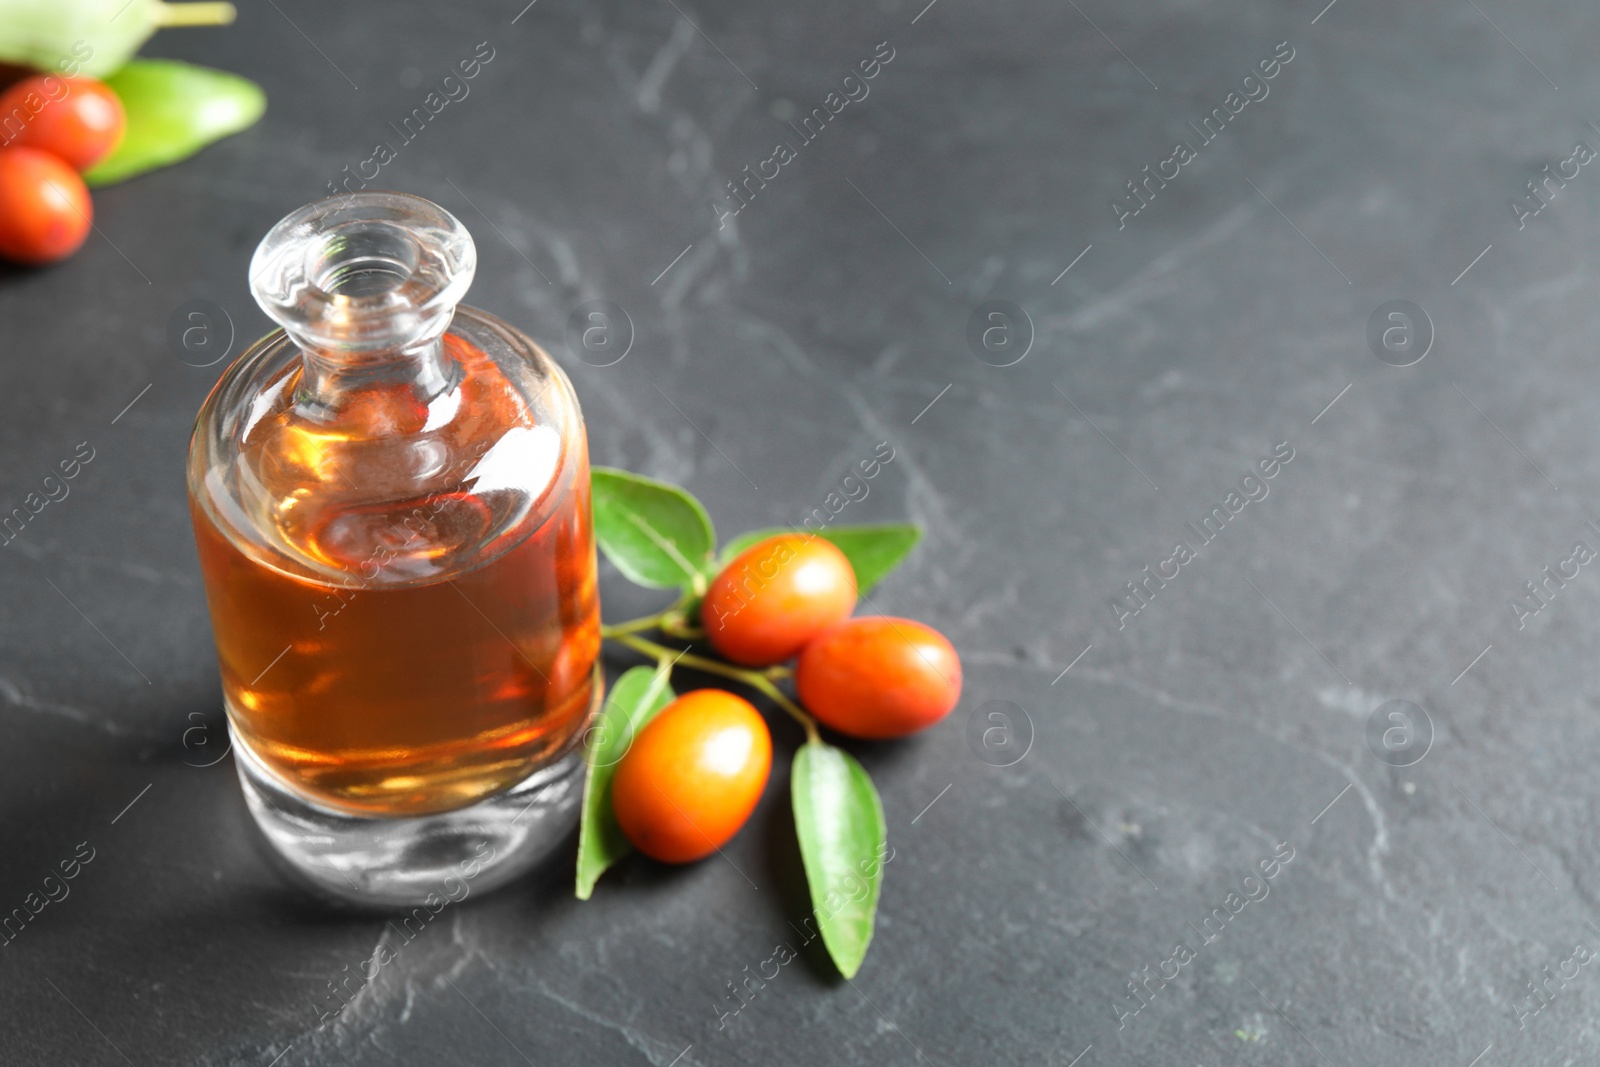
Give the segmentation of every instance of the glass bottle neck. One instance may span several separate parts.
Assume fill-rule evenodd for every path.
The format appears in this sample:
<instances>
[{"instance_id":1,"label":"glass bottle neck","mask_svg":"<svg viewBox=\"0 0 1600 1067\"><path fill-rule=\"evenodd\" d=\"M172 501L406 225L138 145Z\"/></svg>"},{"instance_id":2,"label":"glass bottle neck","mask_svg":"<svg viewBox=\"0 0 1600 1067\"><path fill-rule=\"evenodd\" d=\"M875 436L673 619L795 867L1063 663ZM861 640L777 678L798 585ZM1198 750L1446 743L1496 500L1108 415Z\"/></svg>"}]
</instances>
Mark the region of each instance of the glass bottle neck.
<instances>
[{"instance_id":1,"label":"glass bottle neck","mask_svg":"<svg viewBox=\"0 0 1600 1067\"><path fill-rule=\"evenodd\" d=\"M448 355L441 337L434 337L406 347L353 352L334 349L294 338L302 351L302 371L295 406L303 416L324 422L360 395L375 390L391 391L407 387L416 401L425 407L456 385L462 370Z\"/></svg>"},{"instance_id":2,"label":"glass bottle neck","mask_svg":"<svg viewBox=\"0 0 1600 1067\"><path fill-rule=\"evenodd\" d=\"M383 409L398 419L413 400L425 407L452 387L462 374L443 339L459 301L471 283L477 256L471 238L459 221L435 204L406 194L367 192L317 201L287 216L269 231L251 261L251 288L258 302L302 352L302 375L294 403L303 416L322 422L332 421L362 396L371 399L372 415ZM373 423L392 433L394 418Z\"/></svg>"}]
</instances>

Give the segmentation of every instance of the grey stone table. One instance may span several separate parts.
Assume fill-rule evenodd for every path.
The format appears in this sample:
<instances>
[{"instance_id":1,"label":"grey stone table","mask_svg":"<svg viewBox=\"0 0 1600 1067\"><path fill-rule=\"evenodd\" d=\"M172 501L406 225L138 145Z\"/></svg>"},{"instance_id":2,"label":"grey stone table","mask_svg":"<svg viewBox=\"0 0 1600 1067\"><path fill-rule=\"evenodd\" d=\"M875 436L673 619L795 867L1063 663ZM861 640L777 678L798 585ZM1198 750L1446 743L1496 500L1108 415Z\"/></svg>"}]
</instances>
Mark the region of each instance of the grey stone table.
<instances>
[{"instance_id":1,"label":"grey stone table","mask_svg":"<svg viewBox=\"0 0 1600 1067\"><path fill-rule=\"evenodd\" d=\"M1600 449L1596 303L1600 10L1576 0L1111 4L960 0L769 6L681 0L245 4L234 29L163 34L149 50L243 71L269 88L263 124L183 165L97 194L98 233L64 266L0 275L0 511L23 505L61 461L79 460L78 476L0 550L0 913L22 905L64 861L78 876L0 951L0 1059L9 1064L1108 1064L1541 1065L1595 1061L1599 1010L1599 637ZM792 735L779 725L774 786L727 858L678 870L630 860L583 905L571 898L570 849L537 876L444 914L324 1027L330 985L394 937L380 918L321 907L280 880L264 858L232 771L181 477L191 417L224 365L167 340L175 310L206 299L232 319L235 353L268 325L246 294L247 257L272 221L368 164L379 141L396 150L374 182L435 198L476 231L482 265L470 299L545 340L578 385L596 459L683 482L706 499L724 532L801 520L882 440L896 458L840 521L914 519L928 531L919 553L873 597L876 610L924 618L952 634L968 669L963 705L941 726L904 744L853 746L881 784L893 843L875 944L854 983L841 982L813 946L762 984L746 984L807 913L785 798ZM632 351L613 366L567 343L567 317L590 299L618 303L633 322ZM395 127L481 48L479 77L408 140ZM607 570L603 590L612 619L654 603Z\"/></svg>"}]
</instances>

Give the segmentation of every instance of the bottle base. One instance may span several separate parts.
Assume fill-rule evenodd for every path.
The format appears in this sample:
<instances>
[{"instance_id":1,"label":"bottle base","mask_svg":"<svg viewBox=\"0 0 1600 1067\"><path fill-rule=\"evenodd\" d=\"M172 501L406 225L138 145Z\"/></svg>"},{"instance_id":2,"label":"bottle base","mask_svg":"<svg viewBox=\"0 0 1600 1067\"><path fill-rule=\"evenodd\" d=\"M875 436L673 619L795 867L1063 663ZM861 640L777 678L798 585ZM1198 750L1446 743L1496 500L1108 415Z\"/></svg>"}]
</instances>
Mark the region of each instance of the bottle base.
<instances>
[{"instance_id":1,"label":"bottle base","mask_svg":"<svg viewBox=\"0 0 1600 1067\"><path fill-rule=\"evenodd\" d=\"M424 816L380 819L337 811L306 800L275 775L230 727L235 761L249 810L287 874L313 891L349 902L378 907L424 904L432 897L452 901L498 888L530 870L559 846L575 825L581 801L585 764L581 743L511 788L462 809Z\"/></svg>"}]
</instances>

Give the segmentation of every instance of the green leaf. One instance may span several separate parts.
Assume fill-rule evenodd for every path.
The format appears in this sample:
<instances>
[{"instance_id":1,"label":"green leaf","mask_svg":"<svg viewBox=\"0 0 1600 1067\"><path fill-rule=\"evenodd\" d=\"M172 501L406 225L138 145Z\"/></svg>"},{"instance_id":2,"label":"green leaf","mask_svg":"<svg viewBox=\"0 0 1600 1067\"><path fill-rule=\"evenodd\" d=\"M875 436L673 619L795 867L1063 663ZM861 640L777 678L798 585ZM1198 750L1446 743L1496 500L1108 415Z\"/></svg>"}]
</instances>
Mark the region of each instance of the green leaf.
<instances>
[{"instance_id":1,"label":"green leaf","mask_svg":"<svg viewBox=\"0 0 1600 1067\"><path fill-rule=\"evenodd\" d=\"M124 18L114 5L100 0L0 0L0 62L56 73L103 78L123 64L154 32L149 0L132 6Z\"/></svg>"},{"instance_id":2,"label":"green leaf","mask_svg":"<svg viewBox=\"0 0 1600 1067\"><path fill-rule=\"evenodd\" d=\"M126 132L118 147L83 176L91 187L111 184L186 159L210 143L252 126L265 111L266 98L260 86L237 75L173 60L133 59L105 81L122 101L127 117Z\"/></svg>"},{"instance_id":3,"label":"green leaf","mask_svg":"<svg viewBox=\"0 0 1600 1067\"><path fill-rule=\"evenodd\" d=\"M921 538L920 528L909 524L874 524L876 525L846 526L821 531L822 536L836 545L849 559L856 574L858 589L863 593L868 592L883 578L903 561Z\"/></svg>"},{"instance_id":4,"label":"green leaf","mask_svg":"<svg viewBox=\"0 0 1600 1067\"><path fill-rule=\"evenodd\" d=\"M639 666L629 669L616 681L585 743L586 774L582 803L576 874L576 894L579 899L588 900L601 873L633 850L611 811L611 786L616 766L627 753L638 730L675 697L669 683L670 667L664 664L657 668Z\"/></svg>"},{"instance_id":5,"label":"green leaf","mask_svg":"<svg viewBox=\"0 0 1600 1067\"><path fill-rule=\"evenodd\" d=\"M700 501L679 487L617 469L597 467L592 470L593 506L596 538L602 551L624 575L637 584L655 588L688 588L699 594L705 593L705 571L713 553L715 538L711 521Z\"/></svg>"},{"instance_id":6,"label":"green leaf","mask_svg":"<svg viewBox=\"0 0 1600 1067\"><path fill-rule=\"evenodd\" d=\"M63 74L103 78L122 67L159 28L171 26L218 26L233 23L236 13L231 2L166 3L161 0L0 0L0 62Z\"/></svg>"},{"instance_id":7,"label":"green leaf","mask_svg":"<svg viewBox=\"0 0 1600 1067\"><path fill-rule=\"evenodd\" d=\"M866 771L848 753L820 741L809 741L798 750L792 769L791 789L796 828L815 918L830 955L844 977L852 978L859 969L871 938L882 881L882 867L888 858L885 821L879 797Z\"/></svg>"},{"instance_id":8,"label":"green leaf","mask_svg":"<svg viewBox=\"0 0 1600 1067\"><path fill-rule=\"evenodd\" d=\"M851 563L861 594L869 593L876 584L903 561L920 539L921 531L917 526L909 524L871 524L867 525L843 526L820 530L817 534L839 548ZM770 537L805 531L773 528L738 535L725 545L718 562L724 565L746 549Z\"/></svg>"}]
</instances>

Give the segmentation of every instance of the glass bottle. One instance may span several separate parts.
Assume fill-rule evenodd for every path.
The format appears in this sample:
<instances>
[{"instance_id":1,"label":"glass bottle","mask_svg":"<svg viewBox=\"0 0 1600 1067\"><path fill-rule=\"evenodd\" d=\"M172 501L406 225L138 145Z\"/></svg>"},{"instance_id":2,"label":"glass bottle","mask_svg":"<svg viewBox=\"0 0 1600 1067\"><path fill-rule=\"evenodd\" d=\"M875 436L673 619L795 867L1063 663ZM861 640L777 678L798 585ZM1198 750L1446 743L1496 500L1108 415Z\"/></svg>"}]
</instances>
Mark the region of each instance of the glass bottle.
<instances>
[{"instance_id":1,"label":"glass bottle","mask_svg":"<svg viewBox=\"0 0 1600 1067\"><path fill-rule=\"evenodd\" d=\"M598 601L585 429L572 385L550 357L519 331L487 313L457 305L474 279L475 246L461 222L431 202L399 193L365 192L317 201L287 216L264 237L249 268L253 295L280 328L256 343L223 375L199 413L188 460L188 489L236 760L252 814L289 868L325 891L371 903L406 903L499 885L532 865L569 831L581 790L579 740L600 700Z\"/></svg>"}]
</instances>

